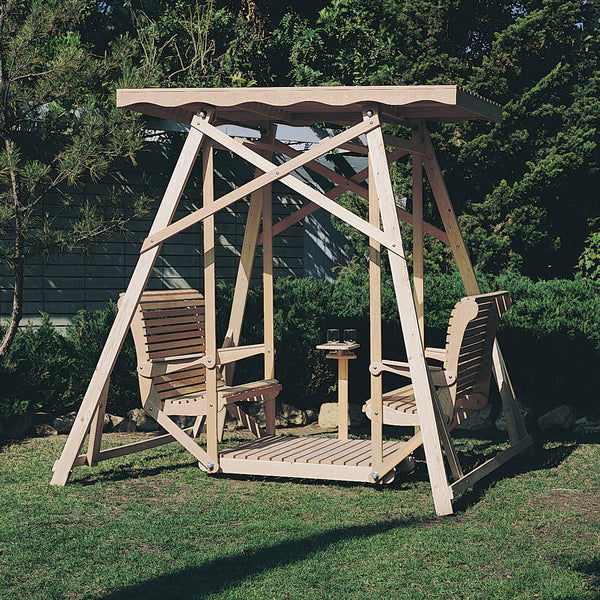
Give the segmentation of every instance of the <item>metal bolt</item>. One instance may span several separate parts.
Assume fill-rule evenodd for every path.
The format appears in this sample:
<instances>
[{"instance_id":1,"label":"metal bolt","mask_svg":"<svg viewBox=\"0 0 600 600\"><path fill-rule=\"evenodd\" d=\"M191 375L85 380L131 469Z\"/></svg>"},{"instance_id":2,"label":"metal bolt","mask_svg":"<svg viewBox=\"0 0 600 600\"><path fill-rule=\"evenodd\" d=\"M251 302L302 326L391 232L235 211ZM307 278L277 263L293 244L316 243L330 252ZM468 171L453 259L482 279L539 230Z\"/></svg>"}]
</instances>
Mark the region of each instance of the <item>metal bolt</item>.
<instances>
[{"instance_id":1,"label":"metal bolt","mask_svg":"<svg viewBox=\"0 0 600 600\"><path fill-rule=\"evenodd\" d=\"M202 119L206 118L206 113L205 111L201 111L199 114L199 115Z\"/></svg>"},{"instance_id":2,"label":"metal bolt","mask_svg":"<svg viewBox=\"0 0 600 600\"><path fill-rule=\"evenodd\" d=\"M150 239L150 242L153 243L154 241L154 239Z\"/></svg>"},{"instance_id":3,"label":"metal bolt","mask_svg":"<svg viewBox=\"0 0 600 600\"><path fill-rule=\"evenodd\" d=\"M271 353L271 349L269 349L271 348L267 349L267 353Z\"/></svg>"},{"instance_id":4,"label":"metal bolt","mask_svg":"<svg viewBox=\"0 0 600 600\"><path fill-rule=\"evenodd\" d=\"M208 470L213 470L215 465L214 464L213 462L208 462L206 466L207 466Z\"/></svg>"},{"instance_id":5,"label":"metal bolt","mask_svg":"<svg viewBox=\"0 0 600 600\"><path fill-rule=\"evenodd\" d=\"M375 415L377 416L378 415L378 411L375 411L374 414Z\"/></svg>"},{"instance_id":6,"label":"metal bolt","mask_svg":"<svg viewBox=\"0 0 600 600\"><path fill-rule=\"evenodd\" d=\"M279 175L279 171L276 171L276 175Z\"/></svg>"},{"instance_id":7,"label":"metal bolt","mask_svg":"<svg viewBox=\"0 0 600 600\"><path fill-rule=\"evenodd\" d=\"M371 477L375 480L376 480L380 477L379 476L378 472L373 472L371 475Z\"/></svg>"},{"instance_id":8,"label":"metal bolt","mask_svg":"<svg viewBox=\"0 0 600 600\"><path fill-rule=\"evenodd\" d=\"M373 116L373 112L372 110L368 110L367 113L366 113L368 117L369 117Z\"/></svg>"},{"instance_id":9,"label":"metal bolt","mask_svg":"<svg viewBox=\"0 0 600 600\"><path fill-rule=\"evenodd\" d=\"M153 411L153 407L151 405L149 408L150 413L151 412Z\"/></svg>"}]
</instances>

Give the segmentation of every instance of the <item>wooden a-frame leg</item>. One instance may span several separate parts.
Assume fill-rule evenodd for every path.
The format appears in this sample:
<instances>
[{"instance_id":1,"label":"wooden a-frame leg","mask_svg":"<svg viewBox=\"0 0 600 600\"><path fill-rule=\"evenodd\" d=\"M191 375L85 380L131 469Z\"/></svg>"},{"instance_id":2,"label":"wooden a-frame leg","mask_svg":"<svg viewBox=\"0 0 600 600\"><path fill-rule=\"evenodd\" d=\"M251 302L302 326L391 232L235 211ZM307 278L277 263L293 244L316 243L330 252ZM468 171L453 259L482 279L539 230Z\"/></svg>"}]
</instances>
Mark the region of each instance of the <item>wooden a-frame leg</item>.
<instances>
[{"instance_id":1,"label":"wooden a-frame leg","mask_svg":"<svg viewBox=\"0 0 600 600\"><path fill-rule=\"evenodd\" d=\"M251 194L244 236L237 275L229 322L223 347L238 346L240 338L255 255L262 211L262 197L260 190ZM224 378L227 385L232 385L236 362L232 362L224 366ZM260 172L257 168L256 175Z\"/></svg>"},{"instance_id":2,"label":"wooden a-frame leg","mask_svg":"<svg viewBox=\"0 0 600 600\"><path fill-rule=\"evenodd\" d=\"M432 394L432 386L424 354L406 260L396 253L389 253L389 260L413 385L416 405L420 420L423 443L435 507L438 515L452 514L452 490L447 481L433 403L437 400ZM403 254L402 242L395 205L394 196L389 173L384 142L381 129L377 128L366 135L373 168L373 182L368 185L376 185L384 231L393 237L397 246L396 250ZM370 111L364 111L364 118L370 118Z\"/></svg>"},{"instance_id":3,"label":"wooden a-frame leg","mask_svg":"<svg viewBox=\"0 0 600 600\"><path fill-rule=\"evenodd\" d=\"M426 149L424 164L429 182L450 243L456 264L468 295L475 295L481 292L466 247L462 238L450 199L429 134L422 121L415 130ZM511 443L514 444L528 435L516 399L500 349L496 340L494 346L493 372L497 383L504 410Z\"/></svg>"},{"instance_id":4,"label":"wooden a-frame leg","mask_svg":"<svg viewBox=\"0 0 600 600\"><path fill-rule=\"evenodd\" d=\"M222 407L217 414L217 441L220 443L223 439L226 416L227 412L226 407Z\"/></svg>"},{"instance_id":5,"label":"wooden a-frame leg","mask_svg":"<svg viewBox=\"0 0 600 600\"><path fill-rule=\"evenodd\" d=\"M51 483L55 485L65 485L69 477L99 404L102 393L110 377L140 297L145 287L161 248L160 244L150 251L141 255L122 301L118 312L68 438L60 457L54 466L54 471ZM165 228L171 222L205 136L198 130L191 128L183 147L151 229L150 234Z\"/></svg>"},{"instance_id":6,"label":"wooden a-frame leg","mask_svg":"<svg viewBox=\"0 0 600 600\"><path fill-rule=\"evenodd\" d=\"M197 438L200 432L202 425L205 423L206 417L205 415L198 415L195 420L194 424L192 428L192 437Z\"/></svg>"},{"instance_id":7,"label":"wooden a-frame leg","mask_svg":"<svg viewBox=\"0 0 600 600\"><path fill-rule=\"evenodd\" d=\"M103 390L93 419L90 428L90 433L88 441L87 456L87 463L89 466L93 466L97 464L100 450L108 395L110 381L110 377Z\"/></svg>"}]
</instances>

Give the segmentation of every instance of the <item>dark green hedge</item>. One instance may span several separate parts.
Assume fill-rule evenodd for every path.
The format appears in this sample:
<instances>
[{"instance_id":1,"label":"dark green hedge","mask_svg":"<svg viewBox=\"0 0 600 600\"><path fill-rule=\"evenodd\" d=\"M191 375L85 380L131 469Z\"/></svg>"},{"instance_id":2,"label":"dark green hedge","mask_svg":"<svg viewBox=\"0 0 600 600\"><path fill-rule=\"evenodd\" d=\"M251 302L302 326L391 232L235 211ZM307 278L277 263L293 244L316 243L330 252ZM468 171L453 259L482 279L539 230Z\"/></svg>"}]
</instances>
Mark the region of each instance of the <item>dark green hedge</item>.
<instances>
[{"instance_id":1,"label":"dark green hedge","mask_svg":"<svg viewBox=\"0 0 600 600\"><path fill-rule=\"evenodd\" d=\"M586 279L534 281L519 275L503 275L496 278L479 277L482 290L507 289L513 298L513 307L503 318L498 336L519 398L539 412L563 402L575 404L583 415L600 417L594 375L600 372L600 285ZM368 358L368 287L366 278L354 268L341 270L336 283L328 284L310 279L279 279L275 286L276 368L284 389L279 399L302 408L317 407L324 401L335 399L336 366L316 346L324 341L327 328L357 328L361 345L356 360L351 363L351 402L360 403L369 395ZM39 327L28 327L20 331L10 352L0 369L0 419L36 410L60 413L76 408L81 400L117 310L111 303L104 311L78 313L64 336L59 335L45 315ZM426 345L443 345L448 316L455 302L465 294L458 274L433 276L426 280ZM112 375L108 410L120 414L139 404L133 346L129 336ZM383 334L384 356L401 360L404 356L402 336L391 283L386 280L383 286ZM257 287L249 293L242 343L256 343L262 338L262 293ZM219 288L217 320L220 340L224 336L233 289L230 285ZM241 381L261 378L262 359L256 358L241 362L235 376ZM388 387L397 384L389 378Z\"/></svg>"}]
</instances>

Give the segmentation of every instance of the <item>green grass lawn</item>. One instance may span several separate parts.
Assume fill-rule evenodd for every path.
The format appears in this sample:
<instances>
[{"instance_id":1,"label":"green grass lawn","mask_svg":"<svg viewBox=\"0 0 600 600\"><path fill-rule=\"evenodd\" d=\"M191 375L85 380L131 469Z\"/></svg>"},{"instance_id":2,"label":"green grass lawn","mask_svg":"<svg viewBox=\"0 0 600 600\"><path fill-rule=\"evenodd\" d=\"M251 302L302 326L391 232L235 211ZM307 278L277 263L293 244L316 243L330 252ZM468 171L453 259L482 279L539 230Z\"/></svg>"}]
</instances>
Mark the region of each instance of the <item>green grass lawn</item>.
<instances>
[{"instance_id":1,"label":"green grass lawn","mask_svg":"<svg viewBox=\"0 0 600 600\"><path fill-rule=\"evenodd\" d=\"M597 440L549 439L537 448L535 458L520 457L458 499L455 516L436 518L424 463L419 459L417 471L387 487L205 475L185 451L174 444L75 471L66 488L49 486L52 465L66 440L65 436L8 444L0 449L0 599L8 599L245 599L309 599L387 598L600 599L600 448ZM497 448L495 439L462 438L456 443L470 465L480 462ZM104 437L110 445L135 440L144 434L111 434Z\"/></svg>"}]
</instances>

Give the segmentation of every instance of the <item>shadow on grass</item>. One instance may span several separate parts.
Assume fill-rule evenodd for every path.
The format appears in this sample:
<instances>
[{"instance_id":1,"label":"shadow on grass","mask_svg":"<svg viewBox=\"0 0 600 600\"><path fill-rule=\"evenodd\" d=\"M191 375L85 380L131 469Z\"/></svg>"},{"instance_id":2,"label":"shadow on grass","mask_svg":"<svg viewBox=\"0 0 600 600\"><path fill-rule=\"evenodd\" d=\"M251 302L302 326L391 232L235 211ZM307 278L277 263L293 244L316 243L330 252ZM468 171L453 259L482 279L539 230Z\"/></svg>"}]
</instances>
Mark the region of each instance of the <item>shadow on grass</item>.
<instances>
[{"instance_id":1,"label":"shadow on grass","mask_svg":"<svg viewBox=\"0 0 600 600\"><path fill-rule=\"evenodd\" d=\"M220 557L194 566L157 577L98 598L98 600L121 600L142 598L146 600L159 599L202 599L209 595L237 586L242 582L274 569L301 561L334 545L345 540L372 537L400 527L413 527L426 523L426 520L394 520L358 526L332 529L304 538L290 539L271 546Z\"/></svg>"}]
</instances>

